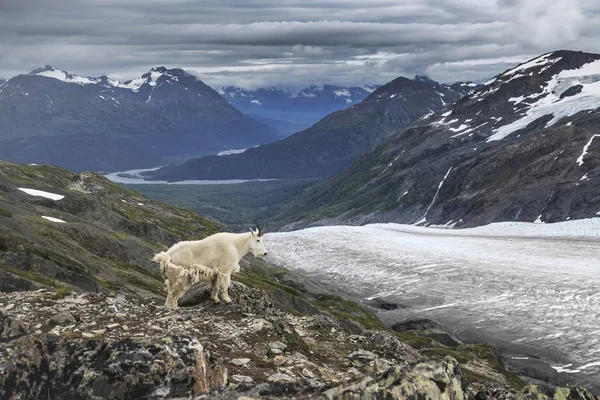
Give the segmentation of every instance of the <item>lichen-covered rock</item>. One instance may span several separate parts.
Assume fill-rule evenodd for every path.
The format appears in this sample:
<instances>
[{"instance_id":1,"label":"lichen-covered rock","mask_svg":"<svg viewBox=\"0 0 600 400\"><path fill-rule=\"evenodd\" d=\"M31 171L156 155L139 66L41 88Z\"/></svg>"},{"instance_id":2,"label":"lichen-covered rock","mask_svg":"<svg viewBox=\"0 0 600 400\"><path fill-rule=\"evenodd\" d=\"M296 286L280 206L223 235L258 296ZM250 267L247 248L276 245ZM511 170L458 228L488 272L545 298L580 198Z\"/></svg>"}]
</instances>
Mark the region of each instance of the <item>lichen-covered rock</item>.
<instances>
[{"instance_id":1,"label":"lichen-covered rock","mask_svg":"<svg viewBox=\"0 0 600 400\"><path fill-rule=\"evenodd\" d=\"M9 339L21 336L33 332L29 324L19 319L9 316L2 312L0 312L0 339Z\"/></svg>"},{"instance_id":2,"label":"lichen-covered rock","mask_svg":"<svg viewBox=\"0 0 600 400\"><path fill-rule=\"evenodd\" d=\"M58 313L49 318L47 322L50 325L66 325L75 324L77 321L75 317L70 311L66 310Z\"/></svg>"},{"instance_id":3,"label":"lichen-covered rock","mask_svg":"<svg viewBox=\"0 0 600 400\"><path fill-rule=\"evenodd\" d=\"M461 400L465 398L461 384L461 372L456 359L448 357L442 361L429 361L403 366L392 367L375 379L371 378L366 378L354 383L330 389L323 393L324 397L328 399L378 399L382 398L389 399L432 399Z\"/></svg>"},{"instance_id":4,"label":"lichen-covered rock","mask_svg":"<svg viewBox=\"0 0 600 400\"><path fill-rule=\"evenodd\" d=\"M0 398L36 399L41 398L71 399L104 398L116 399L143 398L185 397L202 394L211 388L227 385L227 370L216 362L196 339L181 337L165 338L161 340L134 338L116 341L97 339L68 341L53 334L31 335L0 345Z\"/></svg>"},{"instance_id":5,"label":"lichen-covered rock","mask_svg":"<svg viewBox=\"0 0 600 400\"><path fill-rule=\"evenodd\" d=\"M530 385L525 387L522 392L518 394L518 400L549 400L551 399L556 400L595 400L598 398L591 394L588 390L580 387L547 387L535 385Z\"/></svg>"},{"instance_id":6,"label":"lichen-covered rock","mask_svg":"<svg viewBox=\"0 0 600 400\"><path fill-rule=\"evenodd\" d=\"M369 330L371 331L366 331L362 334L375 348L379 350L382 356L386 358L398 360L403 364L416 362L423 359L423 355L416 350L400 340L395 336L387 332Z\"/></svg>"}]
</instances>

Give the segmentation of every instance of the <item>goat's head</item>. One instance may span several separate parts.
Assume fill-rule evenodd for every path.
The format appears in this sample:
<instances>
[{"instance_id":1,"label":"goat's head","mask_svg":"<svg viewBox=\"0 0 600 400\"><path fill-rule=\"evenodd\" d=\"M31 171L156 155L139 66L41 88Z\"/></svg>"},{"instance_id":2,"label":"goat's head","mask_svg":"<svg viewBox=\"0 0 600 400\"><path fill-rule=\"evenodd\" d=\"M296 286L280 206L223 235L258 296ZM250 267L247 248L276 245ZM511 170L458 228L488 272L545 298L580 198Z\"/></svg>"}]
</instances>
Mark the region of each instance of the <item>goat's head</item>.
<instances>
[{"instance_id":1,"label":"goat's head","mask_svg":"<svg viewBox=\"0 0 600 400\"><path fill-rule=\"evenodd\" d=\"M251 233L251 245L250 250L254 256L259 257L263 257L267 255L267 251L264 245L263 238L264 230L264 226L261 227L257 222L256 224L257 230L250 229Z\"/></svg>"}]
</instances>

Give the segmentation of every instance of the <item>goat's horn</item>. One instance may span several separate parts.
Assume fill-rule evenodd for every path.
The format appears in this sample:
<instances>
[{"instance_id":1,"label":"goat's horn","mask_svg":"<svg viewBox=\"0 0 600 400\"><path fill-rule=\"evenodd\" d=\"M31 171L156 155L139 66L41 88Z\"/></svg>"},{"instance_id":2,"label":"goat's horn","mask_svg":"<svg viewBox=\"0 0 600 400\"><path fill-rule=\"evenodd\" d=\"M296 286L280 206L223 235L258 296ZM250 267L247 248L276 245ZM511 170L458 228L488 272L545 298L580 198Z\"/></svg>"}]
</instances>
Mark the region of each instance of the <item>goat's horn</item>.
<instances>
[{"instance_id":1,"label":"goat's horn","mask_svg":"<svg viewBox=\"0 0 600 400\"><path fill-rule=\"evenodd\" d=\"M263 232L263 230L257 221L255 221L255 223L257 227L258 231L258 235L261 236L262 236Z\"/></svg>"}]
</instances>

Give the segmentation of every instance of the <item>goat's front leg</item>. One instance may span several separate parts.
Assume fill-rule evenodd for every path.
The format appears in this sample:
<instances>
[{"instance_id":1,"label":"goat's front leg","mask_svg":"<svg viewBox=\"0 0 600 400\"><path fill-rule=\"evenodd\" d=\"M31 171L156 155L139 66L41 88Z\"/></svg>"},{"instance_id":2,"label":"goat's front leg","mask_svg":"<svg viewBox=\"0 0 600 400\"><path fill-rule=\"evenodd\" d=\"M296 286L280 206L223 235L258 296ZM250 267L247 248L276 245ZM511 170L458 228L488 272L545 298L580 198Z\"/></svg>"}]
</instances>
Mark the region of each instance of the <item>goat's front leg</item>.
<instances>
[{"instance_id":1,"label":"goat's front leg","mask_svg":"<svg viewBox=\"0 0 600 400\"><path fill-rule=\"evenodd\" d=\"M217 272L214 276L211 282L211 298L214 304L218 304L220 301L218 297L220 286L220 282L219 275L222 275L221 274Z\"/></svg>"},{"instance_id":2,"label":"goat's front leg","mask_svg":"<svg viewBox=\"0 0 600 400\"><path fill-rule=\"evenodd\" d=\"M231 299L229 296L228 291L230 284L230 282L231 274L227 273L229 274L223 274L223 282L221 286L221 297L226 304L227 304L231 303Z\"/></svg>"}]
</instances>

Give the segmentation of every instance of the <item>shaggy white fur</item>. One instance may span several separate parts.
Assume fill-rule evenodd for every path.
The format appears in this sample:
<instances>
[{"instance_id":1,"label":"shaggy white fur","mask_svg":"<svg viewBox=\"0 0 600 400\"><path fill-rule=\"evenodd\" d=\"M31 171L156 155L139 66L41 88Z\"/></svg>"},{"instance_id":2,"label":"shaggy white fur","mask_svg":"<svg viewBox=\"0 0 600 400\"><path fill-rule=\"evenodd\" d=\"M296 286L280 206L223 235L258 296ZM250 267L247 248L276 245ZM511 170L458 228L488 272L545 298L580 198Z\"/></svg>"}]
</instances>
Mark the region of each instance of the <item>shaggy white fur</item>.
<instances>
[{"instance_id":1,"label":"shaggy white fur","mask_svg":"<svg viewBox=\"0 0 600 400\"><path fill-rule=\"evenodd\" d=\"M219 303L219 294L225 303L231 302L228 292L231 274L240 271L239 262L242 257L249 252L258 257L264 257L267 253L263 242L262 229L239 234L229 233L217 233L202 240L178 242L165 252L158 253L152 260L160 264L167 294L165 307L176 309L178 301L194 283L203 280L212 280L212 288L211 297L214 303Z\"/></svg>"}]
</instances>

